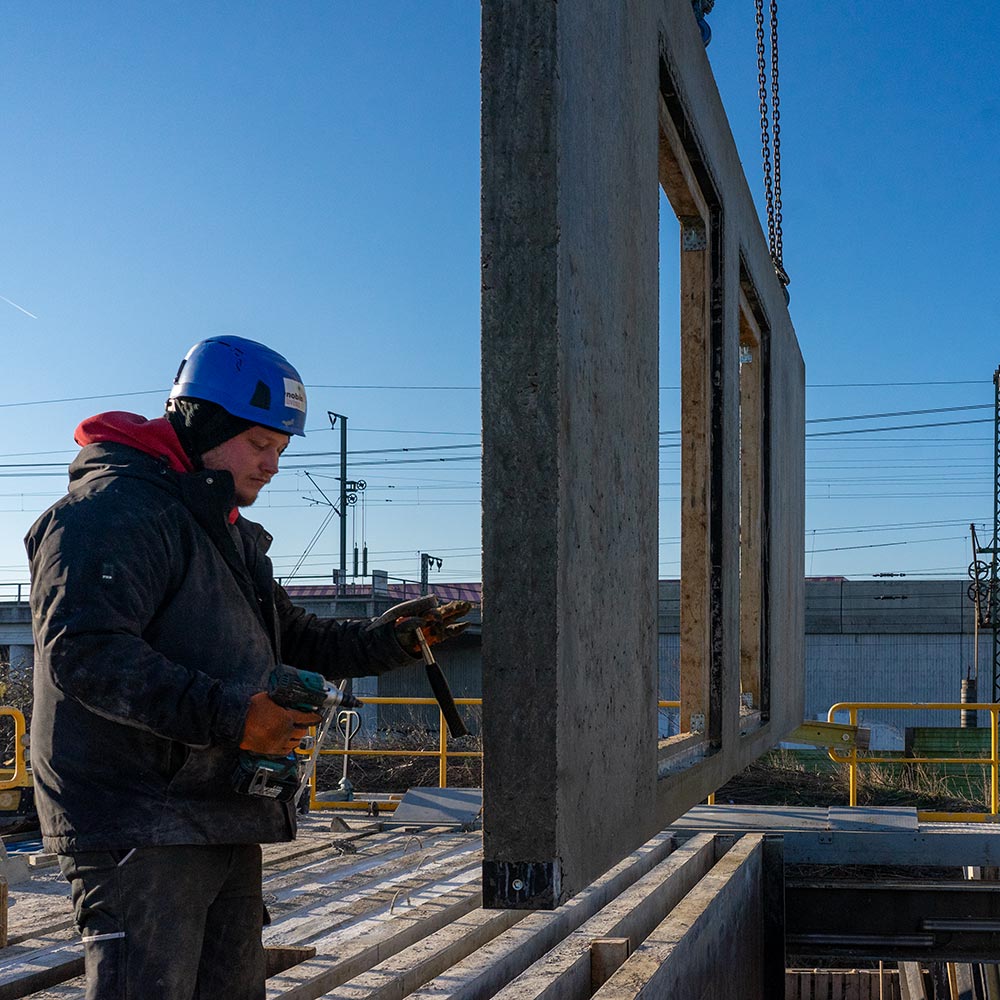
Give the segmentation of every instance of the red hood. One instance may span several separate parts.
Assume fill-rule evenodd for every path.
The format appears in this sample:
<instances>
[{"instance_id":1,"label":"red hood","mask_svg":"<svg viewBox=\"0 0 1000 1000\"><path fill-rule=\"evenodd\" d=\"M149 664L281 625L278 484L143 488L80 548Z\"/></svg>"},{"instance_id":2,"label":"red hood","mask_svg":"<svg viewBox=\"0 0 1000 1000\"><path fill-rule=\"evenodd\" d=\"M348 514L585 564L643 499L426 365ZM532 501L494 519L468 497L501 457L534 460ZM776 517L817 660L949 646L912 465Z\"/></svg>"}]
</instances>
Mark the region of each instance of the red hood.
<instances>
[{"instance_id":1,"label":"red hood","mask_svg":"<svg viewBox=\"0 0 1000 1000\"><path fill-rule=\"evenodd\" d=\"M74 434L74 441L81 446L107 442L127 445L159 459L165 460L174 471L181 473L190 473L195 471L193 464L183 449L174 429L166 418L157 418L150 420L140 415L122 411L110 411L88 418L80 423ZM239 516L239 508L233 507L228 516L229 523L234 525Z\"/></svg>"},{"instance_id":2,"label":"red hood","mask_svg":"<svg viewBox=\"0 0 1000 1000\"><path fill-rule=\"evenodd\" d=\"M165 418L148 419L136 414L120 411L112 411L93 416L80 423L75 432L74 439L80 446L108 442L127 445L168 463L173 470L181 473L194 471L194 466L184 451L173 428Z\"/></svg>"}]
</instances>

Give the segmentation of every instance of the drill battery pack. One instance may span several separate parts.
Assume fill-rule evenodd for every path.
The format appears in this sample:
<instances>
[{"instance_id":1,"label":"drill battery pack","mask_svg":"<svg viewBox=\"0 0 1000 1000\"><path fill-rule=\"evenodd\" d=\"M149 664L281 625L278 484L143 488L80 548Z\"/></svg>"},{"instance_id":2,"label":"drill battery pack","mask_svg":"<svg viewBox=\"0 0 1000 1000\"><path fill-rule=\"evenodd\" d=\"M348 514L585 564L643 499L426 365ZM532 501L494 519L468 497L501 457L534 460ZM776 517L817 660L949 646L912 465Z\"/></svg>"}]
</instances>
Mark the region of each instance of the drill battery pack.
<instances>
[{"instance_id":1,"label":"drill battery pack","mask_svg":"<svg viewBox=\"0 0 1000 1000\"><path fill-rule=\"evenodd\" d=\"M274 757L246 754L240 754L233 776L233 786L238 793L268 797L284 803L294 800L299 787L301 776L301 764L293 754L286 757Z\"/></svg>"}]
</instances>

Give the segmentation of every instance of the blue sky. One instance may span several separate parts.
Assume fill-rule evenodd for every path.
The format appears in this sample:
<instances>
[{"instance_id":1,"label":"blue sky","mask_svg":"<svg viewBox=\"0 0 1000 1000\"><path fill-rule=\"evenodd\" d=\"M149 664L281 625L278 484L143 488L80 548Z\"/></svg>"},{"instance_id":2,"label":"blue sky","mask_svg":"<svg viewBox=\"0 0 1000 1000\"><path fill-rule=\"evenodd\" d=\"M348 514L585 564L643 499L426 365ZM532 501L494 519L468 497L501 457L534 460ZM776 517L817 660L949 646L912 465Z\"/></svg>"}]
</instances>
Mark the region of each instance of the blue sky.
<instances>
[{"instance_id":1,"label":"blue sky","mask_svg":"<svg viewBox=\"0 0 1000 1000\"><path fill-rule=\"evenodd\" d=\"M339 435L328 428L327 409L350 416L351 475L369 484L348 522L348 543L368 544L370 564L402 578L418 576L420 550L443 557L439 580L479 579L479 8L473 0L179 4L15 4L0 4L0 159L4 236L0 248L0 330L6 354L0 370L0 583L27 579L21 538L35 516L62 492L76 422L104 408L157 415L181 355L202 337L228 331L265 342L289 356L310 388L310 436L292 446L284 472L252 511L275 534L276 571L287 575L298 562L328 513L304 470L334 492ZM996 240L1000 113L994 66L1000 31L989 5L781 4L781 119L785 265L791 277L791 311L806 362L809 419L975 406L983 409L809 424L809 433L862 429L866 433L808 439L806 571L816 575L962 575L969 560L968 523L992 518L992 423L874 432L875 427L992 418L992 374L1000 360ZM709 52L750 184L762 202L753 4L718 0ZM662 430L677 428L676 224L662 220ZM677 575L677 459L665 450L661 470L661 574ZM328 525L297 575L327 574L339 562L337 525Z\"/></svg>"}]
</instances>

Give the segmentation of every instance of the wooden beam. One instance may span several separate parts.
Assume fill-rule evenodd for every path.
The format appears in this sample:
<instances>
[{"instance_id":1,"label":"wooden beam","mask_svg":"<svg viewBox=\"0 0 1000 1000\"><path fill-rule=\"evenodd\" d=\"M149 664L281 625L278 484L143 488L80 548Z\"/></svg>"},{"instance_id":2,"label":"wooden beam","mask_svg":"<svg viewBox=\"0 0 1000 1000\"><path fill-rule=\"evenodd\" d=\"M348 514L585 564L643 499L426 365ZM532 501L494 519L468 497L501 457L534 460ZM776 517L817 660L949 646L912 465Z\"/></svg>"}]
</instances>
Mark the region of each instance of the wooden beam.
<instances>
[{"instance_id":1,"label":"wooden beam","mask_svg":"<svg viewBox=\"0 0 1000 1000\"><path fill-rule=\"evenodd\" d=\"M591 991L596 993L628 958L630 953L630 942L628 937L597 938L591 942L589 949Z\"/></svg>"},{"instance_id":2,"label":"wooden beam","mask_svg":"<svg viewBox=\"0 0 1000 1000\"><path fill-rule=\"evenodd\" d=\"M660 184L677 217L700 217L703 222L707 223L709 212L683 144L662 95L659 95L658 119L659 125L659 178Z\"/></svg>"},{"instance_id":3,"label":"wooden beam","mask_svg":"<svg viewBox=\"0 0 1000 1000\"><path fill-rule=\"evenodd\" d=\"M787 742L802 743L831 748L846 752L852 749L868 749L871 730L850 725L818 721L806 721L786 736Z\"/></svg>"},{"instance_id":4,"label":"wooden beam","mask_svg":"<svg viewBox=\"0 0 1000 1000\"><path fill-rule=\"evenodd\" d=\"M713 447L711 424L714 391L710 361L710 250L707 243L700 249L682 250L680 259L681 395L681 470L680 695L680 732L708 732L710 705L711 596L710 513L712 502L712 464L720 459Z\"/></svg>"}]
</instances>

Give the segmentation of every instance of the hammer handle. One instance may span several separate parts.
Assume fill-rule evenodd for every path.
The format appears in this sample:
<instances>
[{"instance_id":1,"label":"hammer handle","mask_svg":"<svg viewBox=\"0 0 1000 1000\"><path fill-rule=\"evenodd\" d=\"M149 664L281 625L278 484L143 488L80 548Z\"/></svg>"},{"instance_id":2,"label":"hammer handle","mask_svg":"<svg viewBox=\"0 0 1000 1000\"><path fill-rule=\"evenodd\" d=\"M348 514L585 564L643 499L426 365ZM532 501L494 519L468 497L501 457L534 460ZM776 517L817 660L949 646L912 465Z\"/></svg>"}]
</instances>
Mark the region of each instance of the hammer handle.
<instances>
[{"instance_id":1,"label":"hammer handle","mask_svg":"<svg viewBox=\"0 0 1000 1000\"><path fill-rule=\"evenodd\" d=\"M415 631L420 645L425 665L426 674L435 698L445 719L451 736L455 738L467 735L468 731L461 717L446 679L435 659L421 629L417 627Z\"/></svg>"}]
</instances>

